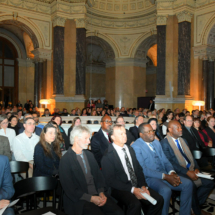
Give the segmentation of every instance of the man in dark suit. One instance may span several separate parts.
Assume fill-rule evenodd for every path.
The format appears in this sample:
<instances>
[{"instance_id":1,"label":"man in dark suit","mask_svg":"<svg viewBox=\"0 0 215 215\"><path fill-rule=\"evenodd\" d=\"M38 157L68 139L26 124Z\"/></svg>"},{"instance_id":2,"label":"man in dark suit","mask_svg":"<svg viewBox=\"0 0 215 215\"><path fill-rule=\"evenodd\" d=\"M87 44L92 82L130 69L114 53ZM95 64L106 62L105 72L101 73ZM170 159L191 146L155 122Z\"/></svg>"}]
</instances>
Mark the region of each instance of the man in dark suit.
<instances>
[{"instance_id":1,"label":"man in dark suit","mask_svg":"<svg viewBox=\"0 0 215 215\"><path fill-rule=\"evenodd\" d=\"M186 142L183 138L179 138L182 136L182 131L180 123L174 120L168 124L169 133L166 138L161 141L161 145L166 156L169 160L178 174L192 181L193 186L192 205L193 212L197 215L207 215L211 214L201 210L201 205L203 205L214 186L214 182L210 180L202 178L200 180L195 174L199 173L199 169L198 165L196 161L193 157L191 152Z\"/></svg>"},{"instance_id":2,"label":"man in dark suit","mask_svg":"<svg viewBox=\"0 0 215 215\"><path fill-rule=\"evenodd\" d=\"M52 115L50 114L49 109L46 108L43 115L41 116L44 117L48 117Z\"/></svg>"},{"instance_id":3,"label":"man in dark suit","mask_svg":"<svg viewBox=\"0 0 215 215\"><path fill-rule=\"evenodd\" d=\"M144 176L143 171L136 158L135 154L133 150L130 146L124 145L127 140L125 128L121 125L115 125L110 129L109 135L113 141L113 143L109 145L108 149L103 157L101 162L102 166L102 171L104 176L106 180L107 185L112 188L112 196L118 201L123 204L127 206L126 215L141 215L141 208L143 208L145 214L149 215L149 214L153 215L160 214L163 206L163 198L153 190L149 188L145 180ZM157 204L153 205L144 198L141 193L146 193L151 196L157 200Z\"/></svg>"},{"instance_id":4,"label":"man in dark suit","mask_svg":"<svg viewBox=\"0 0 215 215\"><path fill-rule=\"evenodd\" d=\"M7 157L3 155L0 155L0 210L8 205L9 205L10 201L14 194L13 179L11 174L9 161ZM3 215L15 215L15 214L12 208L8 208L4 211Z\"/></svg>"},{"instance_id":5,"label":"man in dark suit","mask_svg":"<svg viewBox=\"0 0 215 215\"><path fill-rule=\"evenodd\" d=\"M150 100L150 104L148 105L148 109L152 111L155 109L155 105L153 100L151 98Z\"/></svg>"},{"instance_id":6,"label":"man in dark suit","mask_svg":"<svg viewBox=\"0 0 215 215\"><path fill-rule=\"evenodd\" d=\"M93 153L99 165L100 166L101 166L101 162L102 156L103 156L111 141L110 140L108 136L108 133L112 124L112 120L110 116L109 116L106 115L101 118L101 127L99 131L92 137L91 144L91 150Z\"/></svg>"},{"instance_id":7,"label":"man in dark suit","mask_svg":"<svg viewBox=\"0 0 215 215\"><path fill-rule=\"evenodd\" d=\"M197 130L196 129L192 127L193 121L193 120L192 116L188 116L190 115L186 116L185 115L184 122L184 126L182 126L182 138L186 140L191 151L196 150L200 150L205 148L205 145L201 139L199 135Z\"/></svg>"},{"instance_id":8,"label":"man in dark suit","mask_svg":"<svg viewBox=\"0 0 215 215\"><path fill-rule=\"evenodd\" d=\"M137 116L135 119L134 123L135 125L134 126L129 128L129 130L132 134L134 136L135 140L139 138L140 137L139 134L138 128L140 124L141 124L145 121L144 120L142 116Z\"/></svg>"},{"instance_id":9,"label":"man in dark suit","mask_svg":"<svg viewBox=\"0 0 215 215\"><path fill-rule=\"evenodd\" d=\"M62 158L60 162L59 171L60 181L64 191L64 209L67 215L74 215L102 215L106 214L119 215L124 215L123 211L114 203L112 199L105 195L105 180L93 155L90 151L87 150L88 146L90 143L90 132L88 128L83 126L77 126L72 130L70 138L73 145Z\"/></svg>"},{"instance_id":10,"label":"man in dark suit","mask_svg":"<svg viewBox=\"0 0 215 215\"><path fill-rule=\"evenodd\" d=\"M135 140L134 136L131 134L131 132L126 129L127 142L125 144L129 146L132 145ZM116 118L116 124L121 125L124 127L125 127L125 122L123 116L120 116Z\"/></svg>"}]
</instances>

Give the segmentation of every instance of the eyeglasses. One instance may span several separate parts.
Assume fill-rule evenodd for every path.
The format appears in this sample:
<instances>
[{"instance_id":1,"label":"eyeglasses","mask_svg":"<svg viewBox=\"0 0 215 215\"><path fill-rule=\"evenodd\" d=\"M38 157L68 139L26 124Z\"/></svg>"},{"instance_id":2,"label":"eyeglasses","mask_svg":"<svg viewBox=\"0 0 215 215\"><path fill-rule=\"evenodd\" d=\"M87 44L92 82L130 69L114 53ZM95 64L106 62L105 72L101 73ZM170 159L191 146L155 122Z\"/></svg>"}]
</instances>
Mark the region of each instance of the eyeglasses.
<instances>
[{"instance_id":1,"label":"eyeglasses","mask_svg":"<svg viewBox=\"0 0 215 215\"><path fill-rule=\"evenodd\" d=\"M155 131L154 130L150 130L147 132L143 132L146 134L155 133Z\"/></svg>"},{"instance_id":2,"label":"eyeglasses","mask_svg":"<svg viewBox=\"0 0 215 215\"><path fill-rule=\"evenodd\" d=\"M106 121L101 121L104 122L107 124L112 124L114 122L112 121L104 120Z\"/></svg>"}]
</instances>

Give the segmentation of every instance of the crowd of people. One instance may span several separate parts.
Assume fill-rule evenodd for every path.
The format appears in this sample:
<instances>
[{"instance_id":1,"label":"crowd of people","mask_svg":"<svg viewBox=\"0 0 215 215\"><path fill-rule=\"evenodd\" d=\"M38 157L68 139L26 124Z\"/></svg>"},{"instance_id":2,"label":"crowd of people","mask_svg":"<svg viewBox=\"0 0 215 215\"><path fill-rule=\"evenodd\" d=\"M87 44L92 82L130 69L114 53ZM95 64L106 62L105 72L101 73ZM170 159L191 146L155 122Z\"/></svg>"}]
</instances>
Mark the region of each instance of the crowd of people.
<instances>
[{"instance_id":1,"label":"crowd of people","mask_svg":"<svg viewBox=\"0 0 215 215\"><path fill-rule=\"evenodd\" d=\"M29 162L28 177L42 176L59 177L64 194L64 203L63 207L66 214L87 214L98 215L102 214L129 215L141 215L141 210L146 214L154 215L158 214L167 215L172 191L180 191L180 214L210 215L210 213L201 209L209 194L214 189L214 182L197 176L200 171L200 168L214 164L210 157L204 156L197 162L191 153L195 150L203 151L215 146L215 125L214 110L204 111L194 110L190 112L185 109L181 111L177 108L173 111L164 109L156 110L151 102L148 109L138 108L130 109L120 108L109 109L107 102L102 107L101 101L95 104L89 102L90 106L82 110L78 109L72 110L70 115L74 116L72 123L67 134L62 125L62 116L67 116L66 108L61 112L56 108L52 114L47 108L42 116L51 116L49 122L45 124L39 124L39 114L30 100L24 106L19 103L14 107L1 108L0 123L0 162L1 170L8 169L4 172L0 170L0 174L6 174L0 178L5 182L0 181L0 194L4 191L9 195L0 195L0 207L1 209L14 194L12 181L8 165L11 160ZM101 118L100 122L101 128L92 135L87 125L82 125L80 116L90 115L94 113ZM134 117L134 124L129 130L125 128L126 123L124 118L128 116ZM157 204L153 205L143 196L144 192L157 200ZM21 180L25 178L26 174L20 174L15 180ZM9 209L3 214L14 215L13 210ZM124 212L115 200L125 206ZM112 116L117 116L113 123Z\"/></svg>"}]
</instances>

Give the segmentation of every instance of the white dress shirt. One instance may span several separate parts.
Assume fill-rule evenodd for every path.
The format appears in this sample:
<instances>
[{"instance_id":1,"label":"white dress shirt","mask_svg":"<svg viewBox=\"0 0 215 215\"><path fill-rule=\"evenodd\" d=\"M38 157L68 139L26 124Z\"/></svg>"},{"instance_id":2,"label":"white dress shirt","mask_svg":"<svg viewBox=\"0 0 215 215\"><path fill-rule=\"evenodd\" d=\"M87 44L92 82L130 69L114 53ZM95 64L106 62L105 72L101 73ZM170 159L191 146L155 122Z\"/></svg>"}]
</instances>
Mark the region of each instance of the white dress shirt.
<instances>
[{"instance_id":1,"label":"white dress shirt","mask_svg":"<svg viewBox=\"0 0 215 215\"><path fill-rule=\"evenodd\" d=\"M122 149L125 148L127 154L132 167L133 169L133 165L131 156L128 148L127 145L125 145L122 147L119 146L113 143L113 147L114 147L120 159L125 172L127 176L129 181L131 180L127 165L126 166L125 153ZM132 187L131 193L133 193L133 191L135 187Z\"/></svg>"},{"instance_id":2,"label":"white dress shirt","mask_svg":"<svg viewBox=\"0 0 215 215\"><path fill-rule=\"evenodd\" d=\"M13 141L12 147L13 151L16 161L19 161L28 162L33 160L34 149L37 143L39 142L40 138L39 136L34 133L32 135L30 139L25 133L25 130L24 132L15 137Z\"/></svg>"},{"instance_id":3,"label":"white dress shirt","mask_svg":"<svg viewBox=\"0 0 215 215\"><path fill-rule=\"evenodd\" d=\"M102 130L102 131L104 135L108 141L109 143L109 138L107 133L109 132L106 132Z\"/></svg>"},{"instance_id":4,"label":"white dress shirt","mask_svg":"<svg viewBox=\"0 0 215 215\"><path fill-rule=\"evenodd\" d=\"M10 144L10 148L12 151L12 146L13 140L16 136L16 134L14 130L10 128L6 128L6 133L5 135L4 129L0 129L0 135L7 137L8 137L8 139Z\"/></svg>"},{"instance_id":5,"label":"white dress shirt","mask_svg":"<svg viewBox=\"0 0 215 215\"><path fill-rule=\"evenodd\" d=\"M167 133L167 126L163 124L162 127L162 131L163 135L166 135ZM170 122L170 120L166 120L166 122Z\"/></svg>"},{"instance_id":6,"label":"white dress shirt","mask_svg":"<svg viewBox=\"0 0 215 215\"><path fill-rule=\"evenodd\" d=\"M180 145L183 152L185 151L183 149L181 144L179 138L177 139L179 143L179 145ZM176 141L175 142L176 139L172 137L173 140L177 148L178 148ZM187 166L188 163L184 157L183 154L182 156L184 159L186 163ZM181 153L181 152L180 151L180 153ZM184 154L185 154L186 153L184 153Z\"/></svg>"},{"instance_id":7,"label":"white dress shirt","mask_svg":"<svg viewBox=\"0 0 215 215\"><path fill-rule=\"evenodd\" d=\"M151 151L154 151L152 147L149 142L144 142L147 144ZM168 174L170 175L172 172L176 172L174 170L171 170L171 172L170 170ZM165 176L164 172L162 175L162 179L164 179L164 174Z\"/></svg>"}]
</instances>

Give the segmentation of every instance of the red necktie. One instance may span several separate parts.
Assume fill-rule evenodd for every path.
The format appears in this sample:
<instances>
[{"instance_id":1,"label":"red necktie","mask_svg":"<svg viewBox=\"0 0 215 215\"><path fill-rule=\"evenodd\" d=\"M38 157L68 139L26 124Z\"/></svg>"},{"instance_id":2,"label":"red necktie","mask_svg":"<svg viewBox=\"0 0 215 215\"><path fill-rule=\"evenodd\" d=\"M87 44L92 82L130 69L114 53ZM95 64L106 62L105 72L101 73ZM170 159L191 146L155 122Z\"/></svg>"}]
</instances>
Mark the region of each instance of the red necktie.
<instances>
[{"instance_id":1,"label":"red necktie","mask_svg":"<svg viewBox=\"0 0 215 215\"><path fill-rule=\"evenodd\" d=\"M109 143L111 143L110 137L109 136L107 132Z\"/></svg>"}]
</instances>

